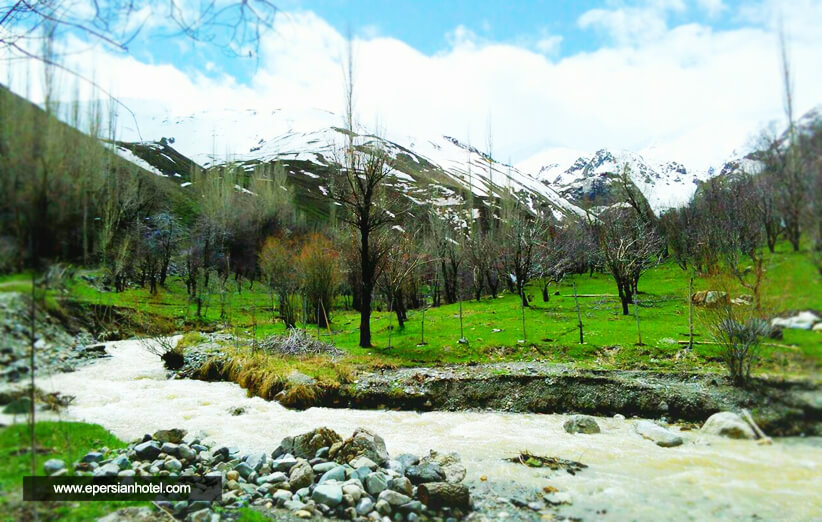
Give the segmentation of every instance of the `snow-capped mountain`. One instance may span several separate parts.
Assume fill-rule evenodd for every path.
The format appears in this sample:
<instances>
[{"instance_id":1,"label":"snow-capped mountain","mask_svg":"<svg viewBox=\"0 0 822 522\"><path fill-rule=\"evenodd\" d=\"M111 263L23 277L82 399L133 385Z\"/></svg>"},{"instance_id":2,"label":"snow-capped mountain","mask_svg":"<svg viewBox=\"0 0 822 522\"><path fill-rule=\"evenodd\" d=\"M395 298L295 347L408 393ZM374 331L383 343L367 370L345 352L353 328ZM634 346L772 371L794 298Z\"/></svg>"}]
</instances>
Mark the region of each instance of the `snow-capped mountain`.
<instances>
[{"instance_id":1,"label":"snow-capped mountain","mask_svg":"<svg viewBox=\"0 0 822 522\"><path fill-rule=\"evenodd\" d=\"M140 133L125 123L118 130L119 152L123 156L162 174L181 178L181 183L188 183L189 163L170 160L176 153L204 168L230 162L238 163L250 169L261 163L281 162L306 196L321 199L327 195L329 170L338 164L348 140L347 132L339 127L340 118L326 111L275 111L207 111L184 117L154 116L140 120ZM539 206L550 210L557 218L582 211L549 186L511 166L496 161L474 148L448 136L425 139L397 135L386 138L363 134L359 138L379 142L393 160L395 185L414 202L426 201L439 206L458 206L469 191L479 201L487 201L513 194L532 208Z\"/></svg>"}]
</instances>

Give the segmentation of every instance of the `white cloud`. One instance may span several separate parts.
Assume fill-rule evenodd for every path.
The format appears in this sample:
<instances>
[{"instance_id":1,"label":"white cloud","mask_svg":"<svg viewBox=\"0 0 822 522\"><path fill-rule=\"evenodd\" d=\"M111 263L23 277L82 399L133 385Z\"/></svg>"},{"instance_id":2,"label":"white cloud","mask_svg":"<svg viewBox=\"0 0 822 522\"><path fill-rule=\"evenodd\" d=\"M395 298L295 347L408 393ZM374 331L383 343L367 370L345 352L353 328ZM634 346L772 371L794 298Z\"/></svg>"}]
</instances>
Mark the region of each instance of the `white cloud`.
<instances>
[{"instance_id":1,"label":"white cloud","mask_svg":"<svg viewBox=\"0 0 822 522\"><path fill-rule=\"evenodd\" d=\"M710 17L715 17L722 13L726 8L722 0L697 0L697 5Z\"/></svg>"},{"instance_id":2,"label":"white cloud","mask_svg":"<svg viewBox=\"0 0 822 522\"><path fill-rule=\"evenodd\" d=\"M544 34L545 44L503 44L488 41L460 25L448 36L449 47L429 56L394 38L374 36L355 40L355 97L361 122L370 125L378 120L389 137L402 134L423 138L447 133L485 148L489 119L493 124L493 153L501 159L518 162L552 147L590 151L603 147L647 152L696 165L718 161L748 142L750 135L782 113L777 40L772 27L759 25L723 31L696 24L668 27L664 13L681 11L682 2L646 2L637 7L618 6L587 17L587 27L603 30L613 42L594 51L558 58L552 52L562 39ZM260 66L247 86L228 76L217 77L184 73L169 65L142 63L134 58L95 52L93 58L83 57L83 70L105 74L104 84L122 98L134 100L137 107L170 106L177 116L208 108L321 108L339 113L342 106L342 56L345 38L326 22L311 12L293 12L277 16L275 31L264 37L260 50ZM822 20L820 3L798 1L784 8L786 25L790 30L797 114L822 102L822 72L817 65L822 54L822 43L816 35ZM759 6L763 20L775 6L769 2ZM609 26L606 15L620 13ZM628 9L640 9L635 21ZM639 39L635 33L641 29L646 33Z\"/></svg>"}]
</instances>

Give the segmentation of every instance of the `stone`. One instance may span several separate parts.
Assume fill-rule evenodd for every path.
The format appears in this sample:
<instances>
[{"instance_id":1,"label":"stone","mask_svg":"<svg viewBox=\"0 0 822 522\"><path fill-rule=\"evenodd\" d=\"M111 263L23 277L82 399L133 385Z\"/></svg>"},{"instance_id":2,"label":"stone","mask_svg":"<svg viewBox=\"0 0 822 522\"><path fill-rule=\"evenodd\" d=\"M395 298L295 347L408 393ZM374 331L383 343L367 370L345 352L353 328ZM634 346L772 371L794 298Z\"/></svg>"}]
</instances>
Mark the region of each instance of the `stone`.
<instances>
[{"instance_id":1,"label":"stone","mask_svg":"<svg viewBox=\"0 0 822 522\"><path fill-rule=\"evenodd\" d=\"M355 469L363 467L366 467L373 470L377 469L378 465L373 461L367 457L361 456L350 461L349 464Z\"/></svg>"},{"instance_id":2,"label":"stone","mask_svg":"<svg viewBox=\"0 0 822 522\"><path fill-rule=\"evenodd\" d=\"M367 497L362 497L359 501L356 506L356 513L359 515L367 515L374 510L374 502L371 498Z\"/></svg>"},{"instance_id":3,"label":"stone","mask_svg":"<svg viewBox=\"0 0 822 522\"><path fill-rule=\"evenodd\" d=\"M316 453L315 454L315 458L321 458L325 459L329 457L330 447L324 447L319 449L318 449Z\"/></svg>"},{"instance_id":4,"label":"stone","mask_svg":"<svg viewBox=\"0 0 822 522\"><path fill-rule=\"evenodd\" d=\"M729 304L729 298L727 292L711 291L698 291L693 294L692 299L692 303L697 306L714 307L723 304Z\"/></svg>"},{"instance_id":5,"label":"stone","mask_svg":"<svg viewBox=\"0 0 822 522\"><path fill-rule=\"evenodd\" d=\"M573 415L565 421L563 425L564 430L568 433L575 434L579 433L588 434L593 434L600 433L601 430L596 421L593 417L586 415Z\"/></svg>"},{"instance_id":6,"label":"stone","mask_svg":"<svg viewBox=\"0 0 822 522\"><path fill-rule=\"evenodd\" d=\"M791 329L799 329L810 330L814 328L817 323L822 322L822 318L810 311L803 311L792 317L784 318L774 318L771 322L771 326L776 327L781 327Z\"/></svg>"},{"instance_id":7,"label":"stone","mask_svg":"<svg viewBox=\"0 0 822 522\"><path fill-rule=\"evenodd\" d=\"M425 510L425 506L419 501L413 500L404 504L403 504L398 507L398 511L406 515L413 513L418 514Z\"/></svg>"},{"instance_id":8,"label":"stone","mask_svg":"<svg viewBox=\"0 0 822 522\"><path fill-rule=\"evenodd\" d=\"M273 473L259 477L258 477L256 481L258 484L267 483L280 483L288 481L288 476L282 472L273 472Z\"/></svg>"},{"instance_id":9,"label":"stone","mask_svg":"<svg viewBox=\"0 0 822 522\"><path fill-rule=\"evenodd\" d=\"M248 478L254 471L252 467L245 462L241 462L235 465L233 469L239 473L242 478Z\"/></svg>"},{"instance_id":10,"label":"stone","mask_svg":"<svg viewBox=\"0 0 822 522\"><path fill-rule=\"evenodd\" d=\"M378 465L381 465L388 460L388 453L386 449L384 440L380 436L365 428L357 428L351 437L345 440L336 452L330 450L330 457L342 462L349 462L358 457L366 457Z\"/></svg>"},{"instance_id":11,"label":"stone","mask_svg":"<svg viewBox=\"0 0 822 522\"><path fill-rule=\"evenodd\" d=\"M87 463L96 462L100 462L103 458L103 454L99 452L88 452L80 461Z\"/></svg>"},{"instance_id":12,"label":"stone","mask_svg":"<svg viewBox=\"0 0 822 522\"><path fill-rule=\"evenodd\" d=\"M404 494L410 497L413 495L413 486L410 480L406 477L396 477L389 480L388 488L393 490Z\"/></svg>"},{"instance_id":13,"label":"stone","mask_svg":"<svg viewBox=\"0 0 822 522\"><path fill-rule=\"evenodd\" d=\"M111 462L101 466L94 470L93 476L98 477L116 477L120 471L118 467L115 463Z\"/></svg>"},{"instance_id":14,"label":"stone","mask_svg":"<svg viewBox=\"0 0 822 522\"><path fill-rule=\"evenodd\" d=\"M170 458L164 462L164 468L171 472L178 472L182 469L182 465L180 461L174 458Z\"/></svg>"},{"instance_id":15,"label":"stone","mask_svg":"<svg viewBox=\"0 0 822 522\"><path fill-rule=\"evenodd\" d=\"M160 446L157 442L153 441L148 441L137 445L134 449L137 456L140 460L152 460L156 458L161 452Z\"/></svg>"},{"instance_id":16,"label":"stone","mask_svg":"<svg viewBox=\"0 0 822 522\"><path fill-rule=\"evenodd\" d=\"M411 498L398 492L391 490L385 490L378 495L378 500L382 500L386 502L392 506L392 508L405 504L411 501Z\"/></svg>"},{"instance_id":17,"label":"stone","mask_svg":"<svg viewBox=\"0 0 822 522\"><path fill-rule=\"evenodd\" d=\"M314 482L314 473L307 460L302 459L290 470L289 481L292 487L296 489L300 489L304 487L309 487Z\"/></svg>"},{"instance_id":18,"label":"stone","mask_svg":"<svg viewBox=\"0 0 822 522\"><path fill-rule=\"evenodd\" d=\"M416 485L426 483L444 481L444 476L438 464L430 463L421 463L418 465L412 466L406 469L406 475L412 483Z\"/></svg>"},{"instance_id":19,"label":"stone","mask_svg":"<svg viewBox=\"0 0 822 522\"><path fill-rule=\"evenodd\" d=\"M352 484L346 484L342 486L343 494L351 497L355 502L359 501L362 496L363 490L359 486Z\"/></svg>"},{"instance_id":20,"label":"stone","mask_svg":"<svg viewBox=\"0 0 822 522\"><path fill-rule=\"evenodd\" d=\"M219 520L219 516L214 513L213 514L209 508L205 508L189 513L186 517L186 522L210 522L216 518L216 520Z\"/></svg>"},{"instance_id":21,"label":"stone","mask_svg":"<svg viewBox=\"0 0 822 522\"><path fill-rule=\"evenodd\" d=\"M339 466L339 464L335 462L324 462L313 465L312 468L316 474L322 474L335 468Z\"/></svg>"},{"instance_id":22,"label":"stone","mask_svg":"<svg viewBox=\"0 0 822 522\"><path fill-rule=\"evenodd\" d=\"M131 462L126 455L121 455L115 458L113 462L117 465L120 470L125 470L131 468Z\"/></svg>"},{"instance_id":23,"label":"stone","mask_svg":"<svg viewBox=\"0 0 822 522\"><path fill-rule=\"evenodd\" d=\"M177 456L178 450L178 444L168 442L164 442L161 447L161 452L173 456Z\"/></svg>"},{"instance_id":24,"label":"stone","mask_svg":"<svg viewBox=\"0 0 822 522\"><path fill-rule=\"evenodd\" d=\"M60 471L66 468L65 461L58 459L48 459L43 465L44 471L47 475L51 476Z\"/></svg>"},{"instance_id":25,"label":"stone","mask_svg":"<svg viewBox=\"0 0 822 522\"><path fill-rule=\"evenodd\" d=\"M375 472L367 476L364 482L365 490L371 495L377 495L388 488L388 478L383 472Z\"/></svg>"},{"instance_id":26,"label":"stone","mask_svg":"<svg viewBox=\"0 0 822 522\"><path fill-rule=\"evenodd\" d=\"M255 453L248 456L245 461L248 466L255 471L259 472L262 467L265 463L267 458L265 453Z\"/></svg>"},{"instance_id":27,"label":"stone","mask_svg":"<svg viewBox=\"0 0 822 522\"><path fill-rule=\"evenodd\" d=\"M681 437L667 429L653 422L645 420L640 420L635 425L635 431L644 438L652 441L661 447L675 447L683 444L683 440Z\"/></svg>"},{"instance_id":28,"label":"stone","mask_svg":"<svg viewBox=\"0 0 822 522\"><path fill-rule=\"evenodd\" d=\"M615 420L619 421L623 421L627 418L623 415L618 413L613 416L614 421Z\"/></svg>"},{"instance_id":29,"label":"stone","mask_svg":"<svg viewBox=\"0 0 822 522\"><path fill-rule=\"evenodd\" d=\"M288 501L292 499L291 493L285 490L276 490L272 496L272 497L276 502L278 506L282 506Z\"/></svg>"},{"instance_id":30,"label":"stone","mask_svg":"<svg viewBox=\"0 0 822 522\"><path fill-rule=\"evenodd\" d=\"M187 432L181 429L171 429L169 430L159 430L153 434L153 439L162 443L168 442L170 443L177 444L181 443Z\"/></svg>"},{"instance_id":31,"label":"stone","mask_svg":"<svg viewBox=\"0 0 822 522\"><path fill-rule=\"evenodd\" d=\"M235 470L231 470L226 473L226 479L232 481L238 481L240 477L240 476L239 472Z\"/></svg>"},{"instance_id":32,"label":"stone","mask_svg":"<svg viewBox=\"0 0 822 522\"><path fill-rule=\"evenodd\" d=\"M300 501L296 500L289 500L284 502L283 507L291 511L299 511L305 508L306 504Z\"/></svg>"},{"instance_id":33,"label":"stone","mask_svg":"<svg viewBox=\"0 0 822 522\"><path fill-rule=\"evenodd\" d=\"M343 499L343 494L342 489L339 485L327 484L321 484L315 488L311 496L312 499L319 504L322 504L332 508L335 507L341 503Z\"/></svg>"},{"instance_id":34,"label":"stone","mask_svg":"<svg viewBox=\"0 0 822 522\"><path fill-rule=\"evenodd\" d=\"M385 516L389 516L392 510L391 505L385 500L380 499L376 503L374 507L375 511L381 515Z\"/></svg>"},{"instance_id":35,"label":"stone","mask_svg":"<svg viewBox=\"0 0 822 522\"><path fill-rule=\"evenodd\" d=\"M448 453L441 453L431 450L429 455L420 460L419 465L433 464L437 466L445 481L451 483L460 483L466 476L466 468L461 464L460 457L457 453L452 452Z\"/></svg>"},{"instance_id":36,"label":"stone","mask_svg":"<svg viewBox=\"0 0 822 522\"><path fill-rule=\"evenodd\" d=\"M290 456L286 456L274 461L273 460L271 467L272 471L289 472L297 463L297 459Z\"/></svg>"},{"instance_id":37,"label":"stone","mask_svg":"<svg viewBox=\"0 0 822 522\"><path fill-rule=\"evenodd\" d=\"M184 460L193 460L197 457L197 452L186 444L181 444L178 448L178 457Z\"/></svg>"},{"instance_id":38,"label":"stone","mask_svg":"<svg viewBox=\"0 0 822 522\"><path fill-rule=\"evenodd\" d=\"M340 435L327 427L322 427L294 437L286 437L281 441L280 446L283 451L299 458L303 458L307 459L314 458L319 449L325 447L330 447L334 444L342 441Z\"/></svg>"},{"instance_id":39,"label":"stone","mask_svg":"<svg viewBox=\"0 0 822 522\"><path fill-rule=\"evenodd\" d=\"M312 513L309 511L302 509L303 510L299 510L294 513L298 518L307 519L312 517Z\"/></svg>"},{"instance_id":40,"label":"stone","mask_svg":"<svg viewBox=\"0 0 822 522\"><path fill-rule=\"evenodd\" d=\"M132 477L136 475L136 472L132 469L124 469L120 471L119 470L118 475L120 477Z\"/></svg>"},{"instance_id":41,"label":"stone","mask_svg":"<svg viewBox=\"0 0 822 522\"><path fill-rule=\"evenodd\" d=\"M705 433L735 439L755 439L756 435L750 425L740 416L732 412L719 412L710 416L700 430Z\"/></svg>"},{"instance_id":42,"label":"stone","mask_svg":"<svg viewBox=\"0 0 822 522\"><path fill-rule=\"evenodd\" d=\"M317 484L323 484L330 480L341 482L345 480L345 473L346 467L337 465L338 466L328 471L322 475Z\"/></svg>"}]
</instances>

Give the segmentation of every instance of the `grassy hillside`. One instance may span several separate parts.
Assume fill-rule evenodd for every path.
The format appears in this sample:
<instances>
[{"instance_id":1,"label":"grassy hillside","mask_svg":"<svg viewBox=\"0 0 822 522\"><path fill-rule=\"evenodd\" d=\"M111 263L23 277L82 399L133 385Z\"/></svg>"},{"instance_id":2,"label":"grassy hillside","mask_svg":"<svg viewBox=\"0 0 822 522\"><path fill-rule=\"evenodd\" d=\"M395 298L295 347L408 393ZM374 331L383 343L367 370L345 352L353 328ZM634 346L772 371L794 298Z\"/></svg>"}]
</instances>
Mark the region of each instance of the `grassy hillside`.
<instances>
[{"instance_id":1,"label":"grassy hillside","mask_svg":"<svg viewBox=\"0 0 822 522\"><path fill-rule=\"evenodd\" d=\"M373 349L358 348L358 314L354 311L334 310L331 332L307 325L307 331L339 346L352 356L352 361L406 365L529 360L545 360L593 368L721 370L717 346L712 344L704 320L704 310L695 306L696 348L688 354L679 342L688 339L688 273L669 261L646 273L640 281L639 316L643 345L638 345L636 317L622 315L613 281L608 274L579 275L552 286L549 302L543 302L537 288L531 288L532 306L523 311L516 296L507 293L498 298L463 302L463 329L467 344L458 343L460 336L459 304L426 309L423 345L423 310L411 311L404 330L398 330L395 314L379 309L372 317ZM272 301L265 287L259 284L225 295L225 316L220 320L220 295L212 294L200 325L194 319L195 307L187 302L183 281L174 278L153 297L142 289L131 289L120 293L100 292L79 278L69 287L72 298L84 303L115 306L140 312L138 324L164 323L167 328L183 330L205 327L227 327L243 335L260 337L285 331L272 309ZM773 316L809 309L822 310L822 284L804 252L792 253L787 245L780 245L775 255L768 257L768 271L764 287L763 307ZM818 332L786 330L782 340L765 340L761 372L782 375L812 375L822 367L822 337ZM694 290L729 290L732 297L745 293L734 279L718 276L695 278ZM576 284L586 343L580 345L572 284ZM14 289L23 282L7 281Z\"/></svg>"}]
</instances>

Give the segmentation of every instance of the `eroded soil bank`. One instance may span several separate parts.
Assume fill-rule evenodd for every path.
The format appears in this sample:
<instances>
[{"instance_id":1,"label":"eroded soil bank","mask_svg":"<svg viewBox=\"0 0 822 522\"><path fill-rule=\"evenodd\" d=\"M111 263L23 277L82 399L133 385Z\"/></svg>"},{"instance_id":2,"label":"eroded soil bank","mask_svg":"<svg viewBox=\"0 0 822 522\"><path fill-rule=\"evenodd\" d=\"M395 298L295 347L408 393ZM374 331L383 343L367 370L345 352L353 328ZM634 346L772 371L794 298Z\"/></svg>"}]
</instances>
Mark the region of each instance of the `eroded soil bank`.
<instances>
[{"instance_id":1,"label":"eroded soil bank","mask_svg":"<svg viewBox=\"0 0 822 522\"><path fill-rule=\"evenodd\" d=\"M822 435L822 388L810 382L756 379L746 388L733 387L723 376L707 374L673 374L631 371L599 371L574 369L563 365L543 363L499 363L440 367L391 369L358 374L351 383L335 386L299 382L298 386L309 386L311 393L298 405L364 409L389 409L411 411L456 411L487 410L523 413L584 413L603 416L619 414L647 418L664 418L669 421L701 423L715 412L748 409L765 432L773 436ZM208 372L187 371L187 376L210 380L227 380L220 364L211 364Z\"/></svg>"}]
</instances>

